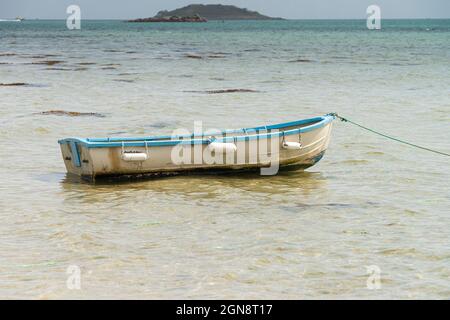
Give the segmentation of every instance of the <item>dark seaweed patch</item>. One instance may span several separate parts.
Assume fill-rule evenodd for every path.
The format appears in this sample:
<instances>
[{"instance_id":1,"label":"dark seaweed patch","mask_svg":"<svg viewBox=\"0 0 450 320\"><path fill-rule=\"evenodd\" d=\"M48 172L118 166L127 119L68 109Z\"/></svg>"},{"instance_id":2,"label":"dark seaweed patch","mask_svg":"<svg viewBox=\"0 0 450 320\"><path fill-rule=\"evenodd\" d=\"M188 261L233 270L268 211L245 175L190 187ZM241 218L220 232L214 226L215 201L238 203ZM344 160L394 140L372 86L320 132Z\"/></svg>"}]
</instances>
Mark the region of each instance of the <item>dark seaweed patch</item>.
<instances>
[{"instance_id":1,"label":"dark seaweed patch","mask_svg":"<svg viewBox=\"0 0 450 320\"><path fill-rule=\"evenodd\" d=\"M184 57L192 59L203 59L203 56L195 54L185 54Z\"/></svg>"},{"instance_id":2,"label":"dark seaweed patch","mask_svg":"<svg viewBox=\"0 0 450 320\"><path fill-rule=\"evenodd\" d=\"M308 59L300 58L298 59L297 59L289 61L289 62L294 63L310 63L315 61Z\"/></svg>"},{"instance_id":3,"label":"dark seaweed patch","mask_svg":"<svg viewBox=\"0 0 450 320\"><path fill-rule=\"evenodd\" d=\"M127 76L132 75L136 75L139 73L128 72L124 72L126 73L119 73L118 76Z\"/></svg>"},{"instance_id":4,"label":"dark seaweed patch","mask_svg":"<svg viewBox=\"0 0 450 320\"><path fill-rule=\"evenodd\" d=\"M25 87L32 87L37 88L48 87L48 85L42 84L32 84L26 83L19 82L15 83L0 83L0 86L7 87L14 87L18 86Z\"/></svg>"},{"instance_id":5,"label":"dark seaweed patch","mask_svg":"<svg viewBox=\"0 0 450 320\"><path fill-rule=\"evenodd\" d=\"M25 86L29 84L26 83L19 82L15 83L0 83L0 86L6 87L15 86Z\"/></svg>"},{"instance_id":6,"label":"dark seaweed patch","mask_svg":"<svg viewBox=\"0 0 450 320\"><path fill-rule=\"evenodd\" d=\"M121 64L117 64L111 63L109 64L103 64L101 68L101 69L106 70L114 70L121 66Z\"/></svg>"},{"instance_id":7,"label":"dark seaweed patch","mask_svg":"<svg viewBox=\"0 0 450 320\"><path fill-rule=\"evenodd\" d=\"M27 54L21 56L25 58L40 59L45 59L59 56L55 54L42 54L26 55Z\"/></svg>"},{"instance_id":8,"label":"dark seaweed patch","mask_svg":"<svg viewBox=\"0 0 450 320\"><path fill-rule=\"evenodd\" d=\"M213 94L232 93L255 93L259 92L259 91L251 89L223 89L219 90L214 90L196 91L186 91L184 92L199 93Z\"/></svg>"},{"instance_id":9,"label":"dark seaweed patch","mask_svg":"<svg viewBox=\"0 0 450 320\"><path fill-rule=\"evenodd\" d=\"M228 55L232 55L232 53L226 52L210 52L211 55L222 55L220 56Z\"/></svg>"},{"instance_id":10,"label":"dark seaweed patch","mask_svg":"<svg viewBox=\"0 0 450 320\"><path fill-rule=\"evenodd\" d=\"M45 65L52 66L54 65L63 63L65 61L57 60L46 60L48 61L43 61L33 62L30 64L39 65Z\"/></svg>"},{"instance_id":11,"label":"dark seaweed patch","mask_svg":"<svg viewBox=\"0 0 450 320\"><path fill-rule=\"evenodd\" d=\"M75 117L80 116L84 116L101 117L105 117L105 115L99 113L95 113L89 112L90 113L80 112L69 111L59 110L50 110L48 111L44 111L37 114L42 115L47 115L66 116Z\"/></svg>"},{"instance_id":12,"label":"dark seaweed patch","mask_svg":"<svg viewBox=\"0 0 450 320\"><path fill-rule=\"evenodd\" d=\"M184 57L187 58L193 59L197 59L199 60L208 58L209 59L222 59L226 58L226 54L212 53L207 55L193 54L185 54Z\"/></svg>"},{"instance_id":13,"label":"dark seaweed patch","mask_svg":"<svg viewBox=\"0 0 450 320\"><path fill-rule=\"evenodd\" d=\"M48 68L44 69L46 70L55 71L70 71L73 69L66 68L50 67Z\"/></svg>"}]
</instances>

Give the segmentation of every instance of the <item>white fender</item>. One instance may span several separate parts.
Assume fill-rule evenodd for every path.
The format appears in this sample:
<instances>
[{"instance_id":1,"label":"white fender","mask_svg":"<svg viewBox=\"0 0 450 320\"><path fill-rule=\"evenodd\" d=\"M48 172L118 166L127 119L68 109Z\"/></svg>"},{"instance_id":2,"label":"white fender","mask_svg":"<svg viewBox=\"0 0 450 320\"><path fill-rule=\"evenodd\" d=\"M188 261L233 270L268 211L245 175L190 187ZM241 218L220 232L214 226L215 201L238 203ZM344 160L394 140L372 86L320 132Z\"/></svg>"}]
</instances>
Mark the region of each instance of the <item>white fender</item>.
<instances>
[{"instance_id":1,"label":"white fender","mask_svg":"<svg viewBox=\"0 0 450 320\"><path fill-rule=\"evenodd\" d=\"M287 141L283 142L283 148L290 150L297 150L301 149L301 144L298 142L285 142Z\"/></svg>"},{"instance_id":2,"label":"white fender","mask_svg":"<svg viewBox=\"0 0 450 320\"><path fill-rule=\"evenodd\" d=\"M213 142L208 145L208 149L211 151L213 151L217 154L223 154L235 152L237 149L236 145L233 143L225 143L217 142Z\"/></svg>"},{"instance_id":3,"label":"white fender","mask_svg":"<svg viewBox=\"0 0 450 320\"><path fill-rule=\"evenodd\" d=\"M121 154L123 155L121 156L122 160L130 162L139 161L144 161L148 159L148 154L146 153L134 153L126 152Z\"/></svg>"}]
</instances>

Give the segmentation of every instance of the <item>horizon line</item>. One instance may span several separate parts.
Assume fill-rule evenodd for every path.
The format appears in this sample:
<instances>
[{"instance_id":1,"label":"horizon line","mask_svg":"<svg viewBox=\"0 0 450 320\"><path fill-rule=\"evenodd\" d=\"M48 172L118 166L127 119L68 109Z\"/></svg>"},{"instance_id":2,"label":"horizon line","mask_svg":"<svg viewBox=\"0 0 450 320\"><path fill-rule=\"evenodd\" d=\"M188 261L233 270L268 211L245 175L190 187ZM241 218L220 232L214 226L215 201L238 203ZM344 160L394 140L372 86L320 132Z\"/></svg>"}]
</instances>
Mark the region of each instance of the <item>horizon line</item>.
<instances>
[{"instance_id":1,"label":"horizon line","mask_svg":"<svg viewBox=\"0 0 450 320\"><path fill-rule=\"evenodd\" d=\"M289 21L306 20L367 20L367 18L274 18L272 19L211 19L208 21L281 21L285 20ZM450 17L411 17L403 18L382 18L382 20L450 20ZM80 20L86 20L84 21L93 20L118 21L124 21L132 19L137 19L135 18L83 18ZM30 18L24 18L24 21L37 20L65 20L68 18L46 18L32 17ZM10 19L12 20L17 18L0 18L1 19Z\"/></svg>"}]
</instances>

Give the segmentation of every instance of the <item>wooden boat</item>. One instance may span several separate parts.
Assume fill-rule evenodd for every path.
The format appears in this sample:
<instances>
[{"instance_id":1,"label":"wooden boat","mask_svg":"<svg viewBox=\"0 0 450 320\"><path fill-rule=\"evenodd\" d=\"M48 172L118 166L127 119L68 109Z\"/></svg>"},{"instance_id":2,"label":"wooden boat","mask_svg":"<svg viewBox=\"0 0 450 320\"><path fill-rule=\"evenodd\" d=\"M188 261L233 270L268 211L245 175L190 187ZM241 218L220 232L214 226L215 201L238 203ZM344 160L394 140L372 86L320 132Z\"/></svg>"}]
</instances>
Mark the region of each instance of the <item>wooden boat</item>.
<instances>
[{"instance_id":1,"label":"wooden boat","mask_svg":"<svg viewBox=\"0 0 450 320\"><path fill-rule=\"evenodd\" d=\"M69 138L58 141L60 145L65 165L68 172L82 177L91 180L101 177L134 176L156 176L195 172L214 172L260 169L262 174L270 175L278 173L278 168L305 169L317 163L323 156L328 147L334 114L328 115L279 124L234 130L167 136L155 136L136 138Z\"/></svg>"}]
</instances>

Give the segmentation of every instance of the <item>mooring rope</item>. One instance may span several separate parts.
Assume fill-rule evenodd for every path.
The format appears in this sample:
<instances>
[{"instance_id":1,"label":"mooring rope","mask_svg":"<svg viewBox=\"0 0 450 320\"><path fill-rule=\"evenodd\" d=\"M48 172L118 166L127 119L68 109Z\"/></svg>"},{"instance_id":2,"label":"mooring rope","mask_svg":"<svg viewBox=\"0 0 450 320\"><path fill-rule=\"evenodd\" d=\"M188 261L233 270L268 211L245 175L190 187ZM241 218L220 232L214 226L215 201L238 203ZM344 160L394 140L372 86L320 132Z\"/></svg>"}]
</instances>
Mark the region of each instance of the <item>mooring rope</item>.
<instances>
[{"instance_id":1,"label":"mooring rope","mask_svg":"<svg viewBox=\"0 0 450 320\"><path fill-rule=\"evenodd\" d=\"M408 145L417 148L431 152L442 155L450 157L450 154L425 147L405 141L374 130L357 123L350 120L346 118L340 116L336 113L331 113L330 115L341 120L341 121L350 123L363 129L376 134L394 141Z\"/></svg>"}]
</instances>

